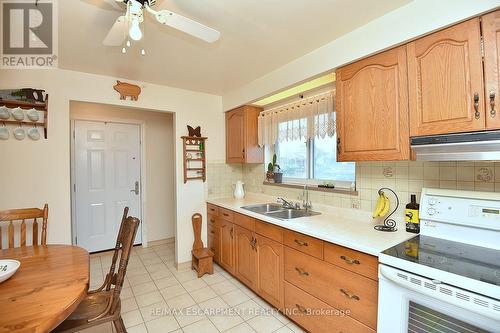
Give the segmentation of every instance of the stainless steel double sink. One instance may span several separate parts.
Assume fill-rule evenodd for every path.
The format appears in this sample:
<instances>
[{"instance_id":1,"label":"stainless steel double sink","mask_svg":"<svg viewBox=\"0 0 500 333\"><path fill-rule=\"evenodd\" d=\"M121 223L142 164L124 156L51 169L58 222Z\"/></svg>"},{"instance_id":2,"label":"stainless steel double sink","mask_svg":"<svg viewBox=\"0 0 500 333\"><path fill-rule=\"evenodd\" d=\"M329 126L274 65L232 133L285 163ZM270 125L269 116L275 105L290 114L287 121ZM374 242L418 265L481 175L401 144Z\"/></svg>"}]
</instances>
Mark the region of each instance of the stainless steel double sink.
<instances>
[{"instance_id":1,"label":"stainless steel double sink","mask_svg":"<svg viewBox=\"0 0 500 333\"><path fill-rule=\"evenodd\" d=\"M286 220L304 217L308 217L318 215L322 214L321 213L308 210L286 208L279 204L275 203L268 203L266 204L260 204L245 206L241 207L241 208L252 212L279 219Z\"/></svg>"}]
</instances>

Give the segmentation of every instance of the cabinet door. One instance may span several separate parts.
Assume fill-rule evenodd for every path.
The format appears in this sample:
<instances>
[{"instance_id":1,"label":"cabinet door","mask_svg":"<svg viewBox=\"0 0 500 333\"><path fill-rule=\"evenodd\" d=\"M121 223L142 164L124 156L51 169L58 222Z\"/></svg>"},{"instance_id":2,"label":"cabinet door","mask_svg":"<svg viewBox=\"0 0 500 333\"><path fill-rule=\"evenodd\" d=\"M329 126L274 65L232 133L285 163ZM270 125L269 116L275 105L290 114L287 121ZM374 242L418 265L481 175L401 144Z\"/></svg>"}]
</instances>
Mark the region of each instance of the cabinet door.
<instances>
[{"instance_id":1,"label":"cabinet door","mask_svg":"<svg viewBox=\"0 0 500 333\"><path fill-rule=\"evenodd\" d=\"M225 221L221 222L220 232L219 263L224 269L232 274L234 273L234 227L232 223Z\"/></svg>"},{"instance_id":2,"label":"cabinet door","mask_svg":"<svg viewBox=\"0 0 500 333\"><path fill-rule=\"evenodd\" d=\"M500 129L500 113L498 107L500 100L500 81L499 77L500 69L500 11L496 11L482 17L482 28L484 43L484 63L485 83L486 125L487 129Z\"/></svg>"},{"instance_id":3,"label":"cabinet door","mask_svg":"<svg viewBox=\"0 0 500 333\"><path fill-rule=\"evenodd\" d=\"M283 245L279 243L262 236L256 235L257 274L257 293L263 298L278 309L283 309L284 305L284 290L283 284L284 278Z\"/></svg>"},{"instance_id":4,"label":"cabinet door","mask_svg":"<svg viewBox=\"0 0 500 333\"><path fill-rule=\"evenodd\" d=\"M235 276L242 282L252 289L255 289L256 263L256 253L254 249L254 236L253 232L239 226L235 226Z\"/></svg>"},{"instance_id":5,"label":"cabinet door","mask_svg":"<svg viewBox=\"0 0 500 333\"><path fill-rule=\"evenodd\" d=\"M404 160L409 159L409 138L406 52L405 47L399 47L351 64L337 70L337 100L338 156L338 161Z\"/></svg>"},{"instance_id":6,"label":"cabinet door","mask_svg":"<svg viewBox=\"0 0 500 333\"><path fill-rule=\"evenodd\" d=\"M240 108L226 113L226 159L227 163L243 163L245 160L245 119L244 108Z\"/></svg>"},{"instance_id":7,"label":"cabinet door","mask_svg":"<svg viewBox=\"0 0 500 333\"><path fill-rule=\"evenodd\" d=\"M411 136L418 136L484 130L485 124L483 82L483 75L480 40L480 19L476 18L435 33L407 44L410 115L410 130Z\"/></svg>"}]
</instances>

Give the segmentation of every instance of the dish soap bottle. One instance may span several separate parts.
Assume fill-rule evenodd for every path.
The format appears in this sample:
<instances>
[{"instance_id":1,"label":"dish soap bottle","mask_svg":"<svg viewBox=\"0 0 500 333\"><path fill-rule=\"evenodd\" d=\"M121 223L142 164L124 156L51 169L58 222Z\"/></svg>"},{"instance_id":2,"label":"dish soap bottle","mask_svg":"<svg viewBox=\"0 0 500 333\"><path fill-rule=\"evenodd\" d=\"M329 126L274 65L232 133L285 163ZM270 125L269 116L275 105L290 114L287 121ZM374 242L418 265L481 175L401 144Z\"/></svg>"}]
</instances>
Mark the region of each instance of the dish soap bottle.
<instances>
[{"instance_id":1,"label":"dish soap bottle","mask_svg":"<svg viewBox=\"0 0 500 333\"><path fill-rule=\"evenodd\" d=\"M420 223L419 214L419 205L416 201L416 195L412 193L411 198L411 202L406 205L405 215L406 229L407 232L415 233L419 233L420 231L420 226L419 221Z\"/></svg>"}]
</instances>

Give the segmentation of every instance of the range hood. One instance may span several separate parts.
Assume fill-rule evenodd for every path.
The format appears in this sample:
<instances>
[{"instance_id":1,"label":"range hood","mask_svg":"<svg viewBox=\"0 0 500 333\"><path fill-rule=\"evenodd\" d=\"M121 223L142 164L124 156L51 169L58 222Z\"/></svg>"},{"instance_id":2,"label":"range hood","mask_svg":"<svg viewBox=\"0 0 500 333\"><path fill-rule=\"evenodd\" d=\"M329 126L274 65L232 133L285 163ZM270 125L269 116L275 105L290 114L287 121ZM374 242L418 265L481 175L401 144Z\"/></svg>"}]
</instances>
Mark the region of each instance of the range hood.
<instances>
[{"instance_id":1,"label":"range hood","mask_svg":"<svg viewBox=\"0 0 500 333\"><path fill-rule=\"evenodd\" d=\"M500 131L487 131L483 132L477 132L430 136L414 137L410 138L411 147L415 152L418 161L457 161L480 160L500 160Z\"/></svg>"}]
</instances>

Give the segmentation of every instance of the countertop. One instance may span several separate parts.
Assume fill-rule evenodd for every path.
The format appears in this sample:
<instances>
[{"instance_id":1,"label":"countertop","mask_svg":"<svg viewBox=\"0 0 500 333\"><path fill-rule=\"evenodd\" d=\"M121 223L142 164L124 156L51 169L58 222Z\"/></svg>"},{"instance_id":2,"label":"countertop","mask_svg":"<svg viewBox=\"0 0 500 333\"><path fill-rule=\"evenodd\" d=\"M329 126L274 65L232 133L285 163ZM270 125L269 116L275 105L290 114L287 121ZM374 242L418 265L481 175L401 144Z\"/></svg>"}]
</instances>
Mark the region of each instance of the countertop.
<instances>
[{"instance_id":1,"label":"countertop","mask_svg":"<svg viewBox=\"0 0 500 333\"><path fill-rule=\"evenodd\" d=\"M269 217L265 215L252 212L241 208L243 206L265 203L276 202L276 198L271 196L256 194L248 194L244 199L224 198L220 198L208 199L207 202L278 226L307 235L332 243L372 255L378 256L380 252L416 236L415 234L406 232L404 223L398 222L398 230L395 232L381 232L374 229L375 225L383 221L373 221L370 213L354 209L337 208L329 206L317 205L313 205L313 211L321 212L321 215L287 220L282 220Z\"/></svg>"}]
</instances>

